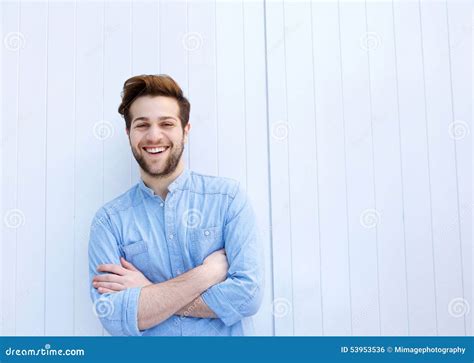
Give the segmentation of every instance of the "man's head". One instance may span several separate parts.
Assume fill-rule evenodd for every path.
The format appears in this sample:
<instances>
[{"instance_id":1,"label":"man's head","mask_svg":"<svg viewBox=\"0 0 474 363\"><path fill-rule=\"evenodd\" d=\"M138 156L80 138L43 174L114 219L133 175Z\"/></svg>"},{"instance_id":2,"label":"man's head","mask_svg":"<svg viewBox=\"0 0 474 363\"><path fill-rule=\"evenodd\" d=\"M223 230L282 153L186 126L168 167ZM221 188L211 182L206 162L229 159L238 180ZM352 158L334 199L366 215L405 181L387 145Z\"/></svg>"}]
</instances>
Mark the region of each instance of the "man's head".
<instances>
[{"instance_id":1,"label":"man's head","mask_svg":"<svg viewBox=\"0 0 474 363\"><path fill-rule=\"evenodd\" d=\"M154 177L162 177L172 174L179 165L190 127L189 121L190 105L179 86L171 77L164 75L143 75L130 78L124 84L121 103L118 110L125 120L126 128L133 154L144 173Z\"/></svg>"}]
</instances>

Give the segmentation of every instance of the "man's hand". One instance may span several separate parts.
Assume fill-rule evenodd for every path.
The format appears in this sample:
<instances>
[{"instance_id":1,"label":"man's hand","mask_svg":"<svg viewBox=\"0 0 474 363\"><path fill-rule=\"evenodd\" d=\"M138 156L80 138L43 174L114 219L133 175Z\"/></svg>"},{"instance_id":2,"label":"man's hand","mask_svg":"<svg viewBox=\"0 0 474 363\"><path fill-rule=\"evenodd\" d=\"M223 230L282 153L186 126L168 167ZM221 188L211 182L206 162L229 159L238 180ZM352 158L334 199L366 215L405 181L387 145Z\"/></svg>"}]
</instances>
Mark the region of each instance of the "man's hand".
<instances>
[{"instance_id":1,"label":"man's hand","mask_svg":"<svg viewBox=\"0 0 474 363\"><path fill-rule=\"evenodd\" d=\"M137 268L123 258L120 257L121 266L113 264L102 264L97 267L97 271L102 272L111 272L106 274L96 275L93 279L93 285L102 295L103 293L118 292L128 288L139 287L143 287L152 284Z\"/></svg>"},{"instance_id":2,"label":"man's hand","mask_svg":"<svg viewBox=\"0 0 474 363\"><path fill-rule=\"evenodd\" d=\"M219 283L223 281L227 278L228 267L229 267L224 248L214 252L205 258L203 262L203 265L213 278L214 284Z\"/></svg>"}]
</instances>

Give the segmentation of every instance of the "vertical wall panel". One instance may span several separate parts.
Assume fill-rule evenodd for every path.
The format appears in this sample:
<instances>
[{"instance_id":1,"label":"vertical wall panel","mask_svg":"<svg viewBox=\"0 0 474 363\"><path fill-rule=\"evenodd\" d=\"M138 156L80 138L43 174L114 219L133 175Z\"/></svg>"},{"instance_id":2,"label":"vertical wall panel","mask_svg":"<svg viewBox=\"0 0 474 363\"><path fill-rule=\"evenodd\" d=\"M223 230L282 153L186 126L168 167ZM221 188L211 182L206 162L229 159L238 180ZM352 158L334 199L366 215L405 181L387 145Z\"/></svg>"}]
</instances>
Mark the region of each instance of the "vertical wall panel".
<instances>
[{"instance_id":1,"label":"vertical wall panel","mask_svg":"<svg viewBox=\"0 0 474 363\"><path fill-rule=\"evenodd\" d=\"M257 217L264 247L265 263L265 291L261 309L255 317L255 334L260 335L274 335L272 307L273 296L271 228L269 197L269 178L267 116L266 87L265 56L265 38L264 9L263 2L247 2L243 1L244 55L245 114L247 149L247 192L251 201Z\"/></svg>"},{"instance_id":2,"label":"vertical wall panel","mask_svg":"<svg viewBox=\"0 0 474 363\"><path fill-rule=\"evenodd\" d=\"M427 125L423 76L423 61L418 4L412 1L396 2L394 8L399 94L403 184L405 199L404 210L406 233L409 315L409 335L434 335L438 334L436 288L432 225L432 195L429 165L429 146L427 138Z\"/></svg>"},{"instance_id":3,"label":"vertical wall panel","mask_svg":"<svg viewBox=\"0 0 474 363\"><path fill-rule=\"evenodd\" d=\"M188 58L189 86L188 96L191 101L191 112L190 121L192 129L190 135L190 163L195 171L210 175L218 175L218 134L217 111L217 84L216 61L216 32L215 3L211 1L188 2L188 29L182 43L186 50ZM204 84L206 91L202 92Z\"/></svg>"},{"instance_id":4,"label":"vertical wall panel","mask_svg":"<svg viewBox=\"0 0 474 363\"><path fill-rule=\"evenodd\" d=\"M25 45L19 62L21 71L19 81L19 102L21 114L18 124L18 209L25 214L25 228L18 229L16 263L17 277L15 290L17 305L15 318L16 322L16 335L44 335L45 323L45 242L46 226L45 213L46 207L45 182L47 173L46 166L46 145L47 113L46 109L47 75L47 49L48 5L44 3L21 3L21 22L20 31L25 38Z\"/></svg>"},{"instance_id":5,"label":"vertical wall panel","mask_svg":"<svg viewBox=\"0 0 474 363\"><path fill-rule=\"evenodd\" d=\"M220 176L229 177L239 181L245 186L247 185L247 176L246 163L248 155L246 148L246 135L247 122L245 118L244 71L244 48L242 8L241 3L237 1L228 2L216 1L216 26L217 88L218 152L218 171Z\"/></svg>"},{"instance_id":6,"label":"vertical wall panel","mask_svg":"<svg viewBox=\"0 0 474 363\"><path fill-rule=\"evenodd\" d=\"M451 85L449 99L451 99L452 114L450 116L450 128L456 132L450 131L453 137L454 151L456 166L458 197L458 216L450 219L450 223L447 227L448 230L459 228L461 242L460 247L462 267L463 296L451 296L450 309L457 319L464 319L466 327L463 334L473 335L472 320L474 315L471 311L474 307L472 297L472 289L473 285L472 276L472 210L473 206L472 199L472 115L472 17L471 4L466 1L446 1L446 21L448 29L448 50L449 74Z\"/></svg>"},{"instance_id":7,"label":"vertical wall panel","mask_svg":"<svg viewBox=\"0 0 474 363\"><path fill-rule=\"evenodd\" d=\"M346 175L345 164L344 122L342 94L341 71L341 60L339 36L338 8L336 3L315 2L312 7L314 60L317 144L319 179L319 212L321 255L320 267L321 271L323 329L322 334L327 335L352 335L351 312L351 296L348 243Z\"/></svg>"},{"instance_id":8,"label":"vertical wall panel","mask_svg":"<svg viewBox=\"0 0 474 363\"><path fill-rule=\"evenodd\" d=\"M104 116L103 95L103 56L104 28L104 4L99 2L77 3L76 17L75 114L75 172L74 176L75 192L75 257L74 335L101 335L103 330L97 318L94 314L89 293L88 250L89 230L93 216L103 203L103 148L102 141L95 135L101 135L100 130L104 126L101 122Z\"/></svg>"},{"instance_id":9,"label":"vertical wall panel","mask_svg":"<svg viewBox=\"0 0 474 363\"><path fill-rule=\"evenodd\" d=\"M4 205L3 203L4 199L3 192L4 188L3 167L4 160L0 157L0 215L2 216L6 213L4 209ZM0 88L0 141L3 141L3 136L4 128L2 120L4 119L3 109L4 85L1 83ZM0 335L4 334L3 333L4 327L4 317L3 313L4 307L4 301L3 284L0 288ZM3 253L4 235L3 230L4 226L2 224L2 231L0 234L0 262L3 262ZM3 3L0 8L2 12L2 16L0 16L0 36L4 36L4 16L5 12L4 12ZM0 74L4 74L3 61L3 55L4 49L2 46L0 49ZM3 268L0 268L0 283L4 281ZM0 145L0 150L1 156L5 154L3 142Z\"/></svg>"},{"instance_id":10,"label":"vertical wall panel","mask_svg":"<svg viewBox=\"0 0 474 363\"><path fill-rule=\"evenodd\" d=\"M17 305L16 288L17 273L16 268L17 236L18 230L24 227L24 214L18 212L18 158L17 154L18 144L18 127L20 116L20 111L18 102L19 72L19 60L23 49L18 46L17 39L23 39L20 32L20 5L12 2L1 3L2 9L2 38L5 42L8 36L7 44L14 45L10 47L2 47L2 103L1 114L2 120L1 157L2 177L1 181L2 189L2 203L1 207L2 225L2 255L1 264L2 316L0 334L7 335L16 335L16 309Z\"/></svg>"},{"instance_id":11,"label":"vertical wall panel","mask_svg":"<svg viewBox=\"0 0 474 363\"><path fill-rule=\"evenodd\" d=\"M294 335L320 335L322 331L322 312L321 307L319 238L317 180L316 134L313 77L313 60L311 10L311 4L302 2L285 2L284 15L286 33L285 38L285 49L287 88L289 139L289 189L291 196L290 200L292 255L295 262L292 273L294 322Z\"/></svg>"},{"instance_id":12,"label":"vertical wall panel","mask_svg":"<svg viewBox=\"0 0 474 363\"><path fill-rule=\"evenodd\" d=\"M103 106L101 131L96 133L102 143L103 153L103 175L102 184L103 196L102 203L107 202L122 194L129 189L131 183L130 150L129 142L124 129L124 121L117 112L117 108L120 103L120 91L124 81L128 78L131 65L131 35L130 31L131 23L131 4L127 1L105 3L103 37L103 62L102 66L103 80ZM104 330L105 336L110 334Z\"/></svg>"},{"instance_id":13,"label":"vertical wall panel","mask_svg":"<svg viewBox=\"0 0 474 363\"><path fill-rule=\"evenodd\" d=\"M98 135L102 142L104 153L103 198L104 203L113 199L128 190L130 186L130 166L127 161L130 156L130 146L124 129L125 125L124 121L116 111L121 100L120 94L123 83L129 76L131 62L130 33L131 9L130 2L119 2L105 3L104 34L104 42L103 77L104 81L103 90L103 114L102 119L104 123L102 129L103 133Z\"/></svg>"},{"instance_id":14,"label":"vertical wall panel","mask_svg":"<svg viewBox=\"0 0 474 363\"><path fill-rule=\"evenodd\" d=\"M450 95L449 56L446 17L446 5L441 2L420 4L420 18L422 34L422 47L424 63L424 83L426 95L426 110L428 139L430 154L429 164L431 176L434 256L436 276L437 309L438 331L439 335L459 335L465 333L464 319L455 317L449 310L450 301L463 295L463 274L461 260L459 224L456 171L455 149L454 140L448 131L452 118L452 108ZM454 227L448 226L455 220Z\"/></svg>"},{"instance_id":15,"label":"vertical wall panel","mask_svg":"<svg viewBox=\"0 0 474 363\"><path fill-rule=\"evenodd\" d=\"M273 275L274 297L273 306L275 335L294 335L293 287L292 282L293 265L291 231L291 213L290 209L288 140L291 136L291 124L288 118L288 111L286 90L285 33L284 5L282 1L272 1L266 3L266 32L267 46L266 50L267 64L267 81L269 136L270 183L271 193L273 260L274 271Z\"/></svg>"},{"instance_id":16,"label":"vertical wall panel","mask_svg":"<svg viewBox=\"0 0 474 363\"><path fill-rule=\"evenodd\" d=\"M374 3L369 1L366 7L367 15L367 32L361 36L363 46L368 52L369 61L371 104L372 136L374 147L375 201L376 211L380 217L376 225L377 231L379 282L380 300L380 334L385 335L408 335L408 306L407 301L405 227L403 216L404 198L401 170L401 157L397 89L397 72L394 41L392 3L388 1ZM369 142L371 135L369 127L359 138L352 141L356 145L360 142Z\"/></svg>"},{"instance_id":17,"label":"vertical wall panel","mask_svg":"<svg viewBox=\"0 0 474 363\"><path fill-rule=\"evenodd\" d=\"M45 290L45 335L73 335L74 299L74 266L71 262L74 258L74 163L74 80L74 4L58 3L54 2L49 4L47 86L47 137L46 170L47 174L46 185L46 239L45 262L46 273Z\"/></svg>"},{"instance_id":18,"label":"vertical wall panel","mask_svg":"<svg viewBox=\"0 0 474 363\"><path fill-rule=\"evenodd\" d=\"M353 335L373 335L380 334L380 318L378 268L377 224L380 217L375 204L374 183L372 116L370 111L371 97L369 82L370 78L369 73L367 47L361 40L366 36L366 20L364 4L341 4L339 17L340 21L341 57L344 117L344 133L346 156L347 190L347 207L351 287L352 319ZM356 143L353 140L359 140L361 135L366 133L368 137Z\"/></svg>"}]
</instances>

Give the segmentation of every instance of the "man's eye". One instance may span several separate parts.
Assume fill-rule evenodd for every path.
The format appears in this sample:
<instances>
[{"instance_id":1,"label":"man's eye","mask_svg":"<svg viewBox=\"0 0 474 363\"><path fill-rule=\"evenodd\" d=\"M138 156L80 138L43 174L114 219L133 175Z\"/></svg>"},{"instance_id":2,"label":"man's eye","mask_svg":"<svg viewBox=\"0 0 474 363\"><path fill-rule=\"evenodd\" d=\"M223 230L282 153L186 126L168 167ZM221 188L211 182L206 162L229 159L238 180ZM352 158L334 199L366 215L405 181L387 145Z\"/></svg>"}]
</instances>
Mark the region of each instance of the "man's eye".
<instances>
[{"instance_id":1,"label":"man's eye","mask_svg":"<svg viewBox=\"0 0 474 363\"><path fill-rule=\"evenodd\" d=\"M138 128L141 128L146 127L146 124L140 124L135 126Z\"/></svg>"},{"instance_id":2,"label":"man's eye","mask_svg":"<svg viewBox=\"0 0 474 363\"><path fill-rule=\"evenodd\" d=\"M173 126L173 124L171 123L165 123L164 126L167 127Z\"/></svg>"}]
</instances>

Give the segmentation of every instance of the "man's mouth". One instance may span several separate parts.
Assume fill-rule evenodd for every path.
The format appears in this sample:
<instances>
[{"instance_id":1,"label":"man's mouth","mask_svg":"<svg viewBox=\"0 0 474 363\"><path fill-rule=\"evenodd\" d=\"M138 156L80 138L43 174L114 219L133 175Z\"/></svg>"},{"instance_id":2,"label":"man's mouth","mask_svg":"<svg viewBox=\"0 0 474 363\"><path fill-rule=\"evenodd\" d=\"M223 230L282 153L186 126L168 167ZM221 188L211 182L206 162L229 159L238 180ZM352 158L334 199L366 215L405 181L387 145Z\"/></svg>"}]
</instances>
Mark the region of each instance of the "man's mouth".
<instances>
[{"instance_id":1,"label":"man's mouth","mask_svg":"<svg viewBox=\"0 0 474 363\"><path fill-rule=\"evenodd\" d=\"M159 147L145 147L143 148L148 154L153 155L158 155L163 153L169 149L169 146L161 146Z\"/></svg>"}]
</instances>

